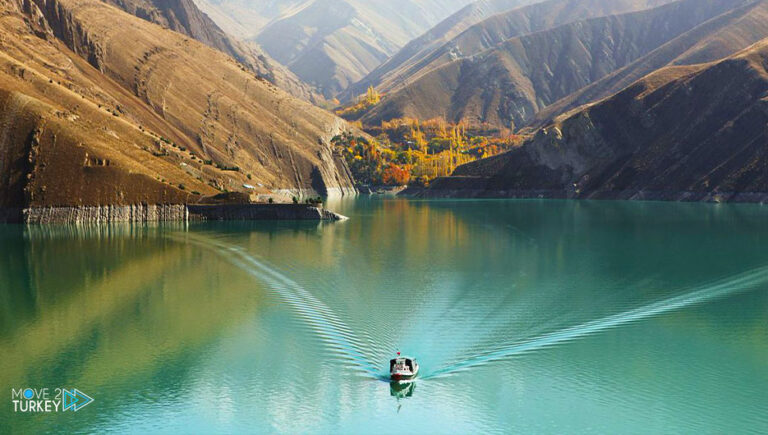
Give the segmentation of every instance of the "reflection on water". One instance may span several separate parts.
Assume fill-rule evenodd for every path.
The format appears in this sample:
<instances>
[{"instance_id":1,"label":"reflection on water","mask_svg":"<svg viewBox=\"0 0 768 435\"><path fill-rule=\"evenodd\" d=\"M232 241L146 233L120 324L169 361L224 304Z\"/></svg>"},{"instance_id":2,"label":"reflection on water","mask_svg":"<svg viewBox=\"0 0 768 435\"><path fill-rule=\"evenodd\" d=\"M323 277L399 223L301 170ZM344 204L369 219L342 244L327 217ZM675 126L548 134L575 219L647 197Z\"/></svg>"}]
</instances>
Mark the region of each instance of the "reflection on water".
<instances>
[{"instance_id":1,"label":"reflection on water","mask_svg":"<svg viewBox=\"0 0 768 435\"><path fill-rule=\"evenodd\" d=\"M394 382L390 382L390 395L396 399L398 404L397 409L398 414L404 405L400 401L404 399L410 398L414 393L416 386L416 382L396 382L392 381Z\"/></svg>"},{"instance_id":2,"label":"reflection on water","mask_svg":"<svg viewBox=\"0 0 768 435\"><path fill-rule=\"evenodd\" d=\"M96 400L77 414L22 415L0 407L0 432L56 431L203 432L361 432L478 432L515 430L529 432L621 432L768 431L762 396L768 385L768 293L768 209L760 206L642 203L533 201L416 201L359 199L330 205L352 219L334 224L271 222L95 227L0 227L0 389L31 387L76 387ZM396 349L417 357L422 367L419 382L389 384L386 364Z\"/></svg>"},{"instance_id":3,"label":"reflection on water","mask_svg":"<svg viewBox=\"0 0 768 435\"><path fill-rule=\"evenodd\" d=\"M390 382L390 395L398 399L402 399L410 397L413 395L416 386L416 382Z\"/></svg>"}]
</instances>

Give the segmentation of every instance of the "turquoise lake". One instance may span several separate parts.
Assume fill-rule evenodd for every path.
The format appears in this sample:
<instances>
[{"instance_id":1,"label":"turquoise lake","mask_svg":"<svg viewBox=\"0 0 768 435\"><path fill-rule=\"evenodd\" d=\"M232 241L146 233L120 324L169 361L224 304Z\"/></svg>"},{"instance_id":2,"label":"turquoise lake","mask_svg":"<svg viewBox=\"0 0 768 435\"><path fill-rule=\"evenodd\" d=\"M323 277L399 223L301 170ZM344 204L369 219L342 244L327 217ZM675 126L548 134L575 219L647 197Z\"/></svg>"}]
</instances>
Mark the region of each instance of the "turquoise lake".
<instances>
[{"instance_id":1,"label":"turquoise lake","mask_svg":"<svg viewBox=\"0 0 768 435\"><path fill-rule=\"evenodd\" d=\"M666 433L768 433L768 206L626 202L518 200L426 201L360 198L331 202L328 207L351 218L337 223L254 222L92 227L0 225L0 398L0 433L80 432L159 433ZM12 388L77 388L95 400L77 412L14 413ZM386 381L387 360L398 350L416 357L422 366L419 380L404 387Z\"/></svg>"}]
</instances>

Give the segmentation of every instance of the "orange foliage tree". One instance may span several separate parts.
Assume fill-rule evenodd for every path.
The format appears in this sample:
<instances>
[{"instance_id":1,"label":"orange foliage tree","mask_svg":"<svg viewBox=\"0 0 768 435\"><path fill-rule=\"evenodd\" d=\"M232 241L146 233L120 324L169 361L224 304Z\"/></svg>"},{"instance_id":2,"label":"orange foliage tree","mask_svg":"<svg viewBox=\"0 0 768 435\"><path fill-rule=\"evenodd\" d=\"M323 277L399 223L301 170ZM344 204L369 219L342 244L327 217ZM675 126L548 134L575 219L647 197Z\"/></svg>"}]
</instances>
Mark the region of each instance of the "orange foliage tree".
<instances>
[{"instance_id":1,"label":"orange foliage tree","mask_svg":"<svg viewBox=\"0 0 768 435\"><path fill-rule=\"evenodd\" d=\"M393 163L389 163L389 164L383 171L381 176L382 178L382 182L386 185L395 185L400 186L407 185L410 179L410 168L406 167L402 167Z\"/></svg>"}]
</instances>

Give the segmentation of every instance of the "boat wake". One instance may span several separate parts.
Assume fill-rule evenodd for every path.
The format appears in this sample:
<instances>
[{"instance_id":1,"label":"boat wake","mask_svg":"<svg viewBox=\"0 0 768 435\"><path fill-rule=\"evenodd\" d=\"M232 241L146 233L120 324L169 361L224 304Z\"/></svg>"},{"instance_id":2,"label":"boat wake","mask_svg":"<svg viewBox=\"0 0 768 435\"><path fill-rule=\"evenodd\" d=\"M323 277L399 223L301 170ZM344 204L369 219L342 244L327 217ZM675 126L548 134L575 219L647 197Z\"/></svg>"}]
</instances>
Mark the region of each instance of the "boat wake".
<instances>
[{"instance_id":1,"label":"boat wake","mask_svg":"<svg viewBox=\"0 0 768 435\"><path fill-rule=\"evenodd\" d=\"M291 307L294 311L320 338L327 345L342 359L346 361L353 368L377 379L381 378L381 373L360 350L361 343L352 332L332 310L297 283L246 252L242 248L201 237L186 234L182 236L170 236L174 239L197 245L215 251L231 261L234 265L268 286L270 290Z\"/></svg>"},{"instance_id":2,"label":"boat wake","mask_svg":"<svg viewBox=\"0 0 768 435\"><path fill-rule=\"evenodd\" d=\"M753 289L768 282L768 267L762 267L691 289L682 294L617 314L540 335L533 338L509 342L486 351L423 372L419 379L432 379L445 377L476 367L512 358L531 352L684 308ZM298 317L304 321L336 355L346 362L354 369L377 380L389 381L389 377L378 368L365 354L366 344L326 305L297 283L264 262L259 260L240 247L190 234L172 238L212 250L222 255L242 270L267 285L268 289L290 306Z\"/></svg>"},{"instance_id":3,"label":"boat wake","mask_svg":"<svg viewBox=\"0 0 768 435\"><path fill-rule=\"evenodd\" d=\"M481 353L444 367L434 370L424 375L425 379L443 377L475 367L507 359L526 353L600 332L690 306L752 289L768 282L768 267L762 267L707 285L694 289L683 294L621 313L542 335L529 340L505 345L490 351Z\"/></svg>"}]
</instances>

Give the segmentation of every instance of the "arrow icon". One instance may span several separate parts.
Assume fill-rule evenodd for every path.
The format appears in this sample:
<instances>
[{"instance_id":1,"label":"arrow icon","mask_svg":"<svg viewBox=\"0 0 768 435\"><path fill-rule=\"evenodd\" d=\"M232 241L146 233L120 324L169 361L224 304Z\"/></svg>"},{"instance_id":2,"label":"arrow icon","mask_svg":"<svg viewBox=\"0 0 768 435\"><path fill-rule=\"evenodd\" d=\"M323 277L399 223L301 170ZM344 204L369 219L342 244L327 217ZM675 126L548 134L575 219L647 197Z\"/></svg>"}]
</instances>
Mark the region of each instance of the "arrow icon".
<instances>
[{"instance_id":1,"label":"arrow icon","mask_svg":"<svg viewBox=\"0 0 768 435\"><path fill-rule=\"evenodd\" d=\"M65 411L71 409L76 412L85 406L91 403L94 399L75 388L76 389L70 390L62 389L63 394L62 397L63 406L62 410Z\"/></svg>"}]
</instances>

